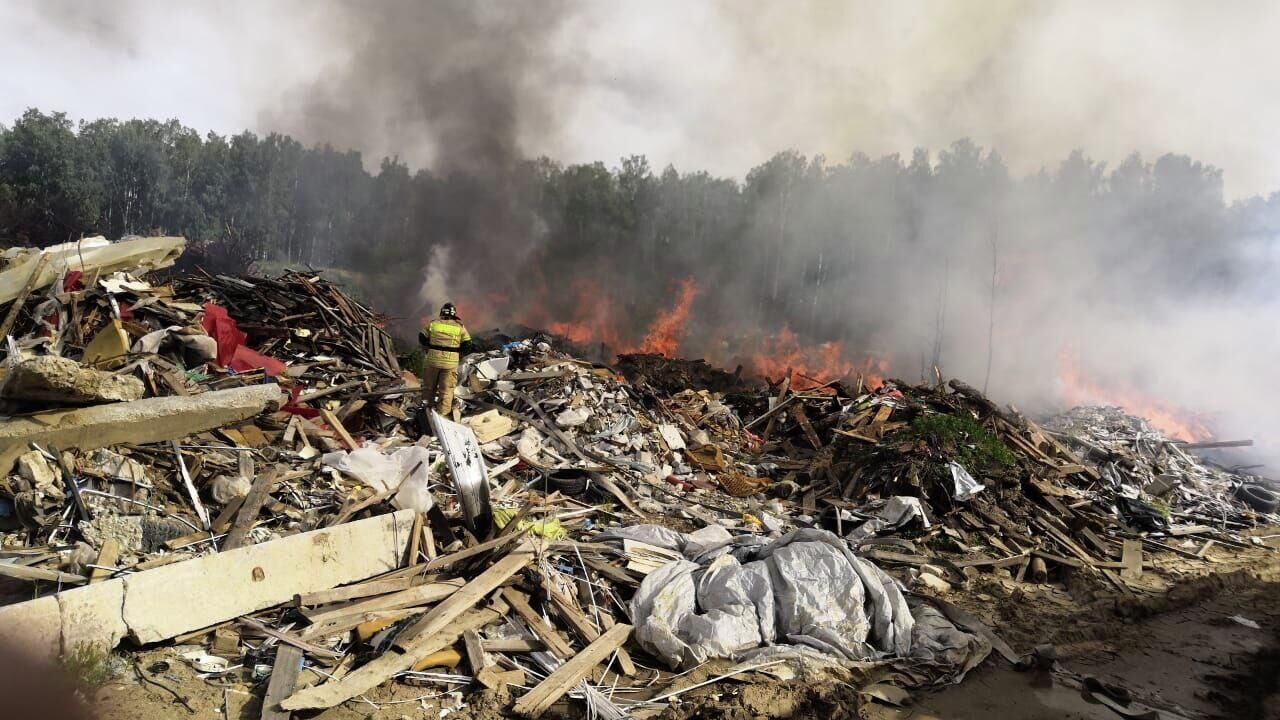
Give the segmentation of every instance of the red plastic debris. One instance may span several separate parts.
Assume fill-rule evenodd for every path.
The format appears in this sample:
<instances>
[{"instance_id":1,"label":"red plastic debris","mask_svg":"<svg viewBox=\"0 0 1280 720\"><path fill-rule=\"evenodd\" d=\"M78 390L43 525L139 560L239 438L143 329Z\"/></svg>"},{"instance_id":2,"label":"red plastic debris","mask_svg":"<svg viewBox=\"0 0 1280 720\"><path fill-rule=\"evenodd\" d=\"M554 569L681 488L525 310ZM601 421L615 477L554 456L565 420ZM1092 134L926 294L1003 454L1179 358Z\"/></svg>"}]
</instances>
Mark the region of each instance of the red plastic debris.
<instances>
[{"instance_id":1,"label":"red plastic debris","mask_svg":"<svg viewBox=\"0 0 1280 720\"><path fill-rule=\"evenodd\" d=\"M317 418L320 414L318 409L297 404L301 393L301 388L297 384L289 388L290 399L286 404L281 407L281 411L310 419Z\"/></svg>"},{"instance_id":2,"label":"red plastic debris","mask_svg":"<svg viewBox=\"0 0 1280 720\"><path fill-rule=\"evenodd\" d=\"M228 366L235 354L236 349L247 341L247 335L238 329L236 322L231 318L225 309L214 303L206 303L203 308L202 327L208 335L214 338L217 344L217 355L216 360L219 365Z\"/></svg>"},{"instance_id":3,"label":"red plastic debris","mask_svg":"<svg viewBox=\"0 0 1280 720\"><path fill-rule=\"evenodd\" d=\"M63 282L63 292L72 292L85 288L82 281L83 273L81 270L71 270L66 273Z\"/></svg>"},{"instance_id":4,"label":"red plastic debris","mask_svg":"<svg viewBox=\"0 0 1280 720\"><path fill-rule=\"evenodd\" d=\"M217 344L217 353L216 362L237 372L245 372L261 368L270 376L280 376L286 371L286 365L280 361L253 350L246 345L247 335L239 329L234 319L230 317L226 309L214 303L206 303L203 308L202 326L207 334L214 338Z\"/></svg>"},{"instance_id":5,"label":"red plastic debris","mask_svg":"<svg viewBox=\"0 0 1280 720\"><path fill-rule=\"evenodd\" d=\"M268 376L277 377L285 373L287 367L282 362L241 345L235 349L233 356L227 366L237 372L247 372L261 367Z\"/></svg>"}]
</instances>

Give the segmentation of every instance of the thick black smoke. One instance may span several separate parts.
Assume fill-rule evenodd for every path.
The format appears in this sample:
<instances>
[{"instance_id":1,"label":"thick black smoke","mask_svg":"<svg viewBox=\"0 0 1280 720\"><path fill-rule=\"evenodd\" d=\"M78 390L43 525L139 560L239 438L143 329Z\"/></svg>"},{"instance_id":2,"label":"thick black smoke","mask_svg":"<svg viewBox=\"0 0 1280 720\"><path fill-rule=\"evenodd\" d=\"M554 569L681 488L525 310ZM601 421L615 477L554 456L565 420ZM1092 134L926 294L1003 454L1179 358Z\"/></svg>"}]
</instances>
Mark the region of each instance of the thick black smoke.
<instances>
[{"instance_id":1,"label":"thick black smoke","mask_svg":"<svg viewBox=\"0 0 1280 720\"><path fill-rule=\"evenodd\" d=\"M371 157L395 156L432 171L415 176L415 185L438 183L440 191L424 202L421 193L385 208L389 221L401 221L406 235L424 224L431 229L425 236L404 238L415 251L407 254L398 267L366 267L386 275L398 311L413 314L407 296L435 305L450 291L473 284L479 274L491 285L512 282L518 265L536 243L540 227L522 203L523 140L543 133L554 120L551 79L555 75L548 44L565 15L565 2L507 3L468 0L392 1L375 3L334 1L326 6L341 61L313 85L286 93L285 101L265 112L262 125L291 133L308 142L363 149ZM425 282L433 257L435 277L449 280L448 288ZM445 275L438 267L445 261L454 269Z\"/></svg>"}]
</instances>

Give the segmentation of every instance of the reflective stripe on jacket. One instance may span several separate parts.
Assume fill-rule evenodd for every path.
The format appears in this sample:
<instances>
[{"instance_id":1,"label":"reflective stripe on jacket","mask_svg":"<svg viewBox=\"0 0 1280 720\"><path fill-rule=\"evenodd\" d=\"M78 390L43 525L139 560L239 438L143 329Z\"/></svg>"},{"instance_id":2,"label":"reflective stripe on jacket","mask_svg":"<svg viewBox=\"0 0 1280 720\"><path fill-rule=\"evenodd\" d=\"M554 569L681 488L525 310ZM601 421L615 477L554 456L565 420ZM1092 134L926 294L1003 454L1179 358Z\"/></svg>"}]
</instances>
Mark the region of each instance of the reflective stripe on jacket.
<instances>
[{"instance_id":1,"label":"reflective stripe on jacket","mask_svg":"<svg viewBox=\"0 0 1280 720\"><path fill-rule=\"evenodd\" d=\"M451 369L458 367L460 357L459 348L463 342L469 342L471 338L467 330L459 321L451 319L435 319L424 329L429 344L426 355L426 363L433 367Z\"/></svg>"}]
</instances>

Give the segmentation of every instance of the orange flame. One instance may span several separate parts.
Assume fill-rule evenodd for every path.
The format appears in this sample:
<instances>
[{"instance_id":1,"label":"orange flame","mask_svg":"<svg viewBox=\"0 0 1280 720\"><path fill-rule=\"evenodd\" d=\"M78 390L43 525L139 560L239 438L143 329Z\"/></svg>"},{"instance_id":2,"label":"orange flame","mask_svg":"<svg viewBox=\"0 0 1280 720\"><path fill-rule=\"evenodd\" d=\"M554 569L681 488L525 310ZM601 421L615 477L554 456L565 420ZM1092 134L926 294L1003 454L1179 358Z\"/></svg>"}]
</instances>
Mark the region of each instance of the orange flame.
<instances>
[{"instance_id":1,"label":"orange flame","mask_svg":"<svg viewBox=\"0 0 1280 720\"><path fill-rule=\"evenodd\" d=\"M1137 390L1104 386L1087 378L1081 369L1079 359L1070 349L1064 349L1060 356L1059 388L1062 399L1068 406L1091 405L1106 405L1120 407L1129 413L1146 419L1150 425L1170 438L1191 441L1202 441L1212 438L1213 434L1203 419L1193 414L1146 396Z\"/></svg>"},{"instance_id":2,"label":"orange flame","mask_svg":"<svg viewBox=\"0 0 1280 720\"><path fill-rule=\"evenodd\" d=\"M679 350L681 338L684 334L692 303L700 290L691 276L681 281L677 300L673 307L659 312L658 316L650 326L640 348L641 352L661 354L668 357L675 357Z\"/></svg>"},{"instance_id":3,"label":"orange flame","mask_svg":"<svg viewBox=\"0 0 1280 720\"><path fill-rule=\"evenodd\" d=\"M567 317L553 317L537 302L527 306L522 314L523 321L528 324L542 327L554 334L564 337L575 343L582 345L601 342L615 348L623 346L615 319L612 302L596 282L580 278L571 283L571 291L574 297L574 307Z\"/></svg>"},{"instance_id":4,"label":"orange flame","mask_svg":"<svg viewBox=\"0 0 1280 720\"><path fill-rule=\"evenodd\" d=\"M754 373L772 379L783 378L788 371L792 372L792 389L797 391L815 388L828 381L857 375L862 377L864 385L870 389L878 389L884 382L884 375L889 371L890 358L869 356L861 363L852 362L847 356L843 344L838 342L828 342L808 347L802 346L794 332L786 325L775 335L763 340L761 350L752 357L750 367Z\"/></svg>"}]
</instances>

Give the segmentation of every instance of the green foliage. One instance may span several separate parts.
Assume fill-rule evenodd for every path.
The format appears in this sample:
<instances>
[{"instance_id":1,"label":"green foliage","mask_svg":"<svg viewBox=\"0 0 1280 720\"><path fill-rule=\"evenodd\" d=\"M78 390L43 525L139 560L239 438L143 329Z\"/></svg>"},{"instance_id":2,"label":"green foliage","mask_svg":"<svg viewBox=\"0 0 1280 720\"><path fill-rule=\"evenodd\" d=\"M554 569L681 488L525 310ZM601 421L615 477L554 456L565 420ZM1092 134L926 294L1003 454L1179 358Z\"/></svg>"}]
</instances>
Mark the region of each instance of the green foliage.
<instances>
[{"instance_id":1,"label":"green foliage","mask_svg":"<svg viewBox=\"0 0 1280 720\"><path fill-rule=\"evenodd\" d=\"M322 145L310 147L281 134L202 135L176 121L100 119L76 124L64 114L32 110L0 130L0 244L48 245L87 235L176 234L191 241L179 264L232 273L269 260L291 266L342 267L355 272L364 302L400 317L403 336L416 333L434 248L448 249L448 287L467 314L467 324L599 319L599 325L646 322L668 305L671 284L691 276L703 287L729 290L700 293L697 316L710 328L740 331L787 326L806 344L837 342L854 350L880 342L885 329L848 310L871 299L902 328L922 321L908 309L928 303L883 304L901 295L905 279L920 290L946 272L965 283L957 258L986 257L993 227L1019 245L1019 257L1081 253L1106 271L1093 282L1098 301L1133 305L1133 287L1147 298L1164 288L1181 294L1239 286L1250 264L1229 262L1234 245L1247 248L1280 230L1280 195L1226 206L1220 170L1171 154L1149 163L1134 155L1111 170L1077 152L1053 169L1015 180L998 155L964 139L935 154L917 149L910 157L853 155L838 163L784 151L749 171L743 179L651 166L643 155L568 166L545 158L455 163L447 173L411 168L394 157L367 163L359 152ZM1016 297L1019 278L1038 283L1044 269L1028 268L1001 277L1001 296ZM518 317L491 317L495 305Z\"/></svg>"},{"instance_id":2,"label":"green foliage","mask_svg":"<svg viewBox=\"0 0 1280 720\"><path fill-rule=\"evenodd\" d=\"M111 654L101 644L86 642L81 642L61 658L62 666L67 673L81 688L90 689L98 687L105 683L111 676Z\"/></svg>"},{"instance_id":3,"label":"green foliage","mask_svg":"<svg viewBox=\"0 0 1280 720\"><path fill-rule=\"evenodd\" d=\"M952 454L952 458L972 473L1012 467L1016 464L1016 456L1004 443L969 416L934 413L922 413L913 420L907 431L908 436L923 440L936 449Z\"/></svg>"}]
</instances>

